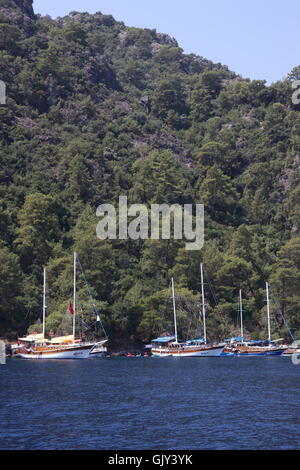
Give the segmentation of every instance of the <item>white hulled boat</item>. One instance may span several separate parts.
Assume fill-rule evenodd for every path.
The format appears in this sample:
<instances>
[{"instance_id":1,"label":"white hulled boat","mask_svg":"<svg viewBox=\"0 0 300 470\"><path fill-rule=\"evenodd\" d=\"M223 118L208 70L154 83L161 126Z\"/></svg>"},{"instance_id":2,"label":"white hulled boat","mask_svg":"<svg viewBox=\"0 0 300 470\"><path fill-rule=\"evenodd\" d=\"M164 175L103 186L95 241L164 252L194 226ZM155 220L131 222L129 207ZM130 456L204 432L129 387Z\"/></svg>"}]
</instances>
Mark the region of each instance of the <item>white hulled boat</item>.
<instances>
[{"instance_id":1,"label":"white hulled boat","mask_svg":"<svg viewBox=\"0 0 300 470\"><path fill-rule=\"evenodd\" d=\"M33 344L35 345L29 345L29 347L23 346L19 348L18 356L25 359L84 359L88 358L90 353L95 345L92 343L82 343L78 344L74 343L66 344L52 344L46 343L42 345Z\"/></svg>"},{"instance_id":2,"label":"white hulled boat","mask_svg":"<svg viewBox=\"0 0 300 470\"><path fill-rule=\"evenodd\" d=\"M19 339L18 356L24 359L83 359L88 358L90 354L98 344L94 342L84 342L80 340L76 340L75 334L76 322L76 278L77 254L74 252L74 275L73 298L72 315L73 313L73 335L56 338L50 340L46 339L45 334L46 300L46 270L44 267L43 310L43 333L40 335L30 336Z\"/></svg>"},{"instance_id":3,"label":"white hulled boat","mask_svg":"<svg viewBox=\"0 0 300 470\"><path fill-rule=\"evenodd\" d=\"M191 340L184 342L178 341L176 311L176 306L174 285L174 281L172 277L172 293L173 303L174 319L175 335L173 336L158 338L152 341L152 355L156 357L218 357L222 355L225 345L226 344L219 344L207 343L206 326L206 315L205 306L204 289L203 266L201 263L201 275L202 297L202 310L204 334L204 338L200 339Z\"/></svg>"},{"instance_id":4,"label":"white hulled boat","mask_svg":"<svg viewBox=\"0 0 300 470\"><path fill-rule=\"evenodd\" d=\"M282 346L275 345L271 337L270 305L269 290L269 285L267 281L266 284L267 313L268 335L268 339L264 341L250 341L252 340L245 341L244 337L243 320L243 313L242 292L240 289L239 296L241 328L241 337L235 339L233 338L229 345L224 349L224 355L239 356L279 356L283 354L286 348Z\"/></svg>"},{"instance_id":5,"label":"white hulled boat","mask_svg":"<svg viewBox=\"0 0 300 470\"><path fill-rule=\"evenodd\" d=\"M108 339L106 338L102 340L101 340L96 343L94 348L91 350L90 355L91 358L100 358L105 357L107 353L107 349L106 345L108 341Z\"/></svg>"}]
</instances>

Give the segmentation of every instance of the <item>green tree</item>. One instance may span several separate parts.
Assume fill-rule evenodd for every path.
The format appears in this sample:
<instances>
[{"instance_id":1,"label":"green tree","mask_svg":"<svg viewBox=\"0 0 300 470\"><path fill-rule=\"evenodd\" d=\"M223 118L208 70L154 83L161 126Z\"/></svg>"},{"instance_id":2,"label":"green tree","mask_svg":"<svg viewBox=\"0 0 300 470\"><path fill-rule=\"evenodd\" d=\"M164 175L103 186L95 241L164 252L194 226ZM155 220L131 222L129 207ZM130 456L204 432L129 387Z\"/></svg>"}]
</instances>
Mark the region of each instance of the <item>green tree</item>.
<instances>
[{"instance_id":1,"label":"green tree","mask_svg":"<svg viewBox=\"0 0 300 470\"><path fill-rule=\"evenodd\" d=\"M272 285L278 293L281 308L286 317L288 323L293 330L299 334L300 330L299 314L300 310L300 297L299 293L300 277L300 237L294 237L285 244L279 252L277 261L273 267L272 274L270 281Z\"/></svg>"},{"instance_id":2,"label":"green tree","mask_svg":"<svg viewBox=\"0 0 300 470\"><path fill-rule=\"evenodd\" d=\"M42 266L46 264L51 255L53 244L59 237L60 228L56 210L57 206L55 200L52 196L48 196L36 193L28 195L20 212L19 218L20 226L17 230L17 237L15 241L15 245L20 257L22 266L26 273L33 271L38 275L42 270Z\"/></svg>"},{"instance_id":3,"label":"green tree","mask_svg":"<svg viewBox=\"0 0 300 470\"><path fill-rule=\"evenodd\" d=\"M236 220L238 207L238 194L233 185L229 177L224 174L215 164L207 172L206 176L200 184L198 195L198 201L206 206L206 210L211 216L215 220L222 223L232 223Z\"/></svg>"},{"instance_id":4,"label":"green tree","mask_svg":"<svg viewBox=\"0 0 300 470\"><path fill-rule=\"evenodd\" d=\"M200 81L196 86L192 93L191 100L191 116L193 121L199 122L207 120L210 116L212 109L211 100L211 96L207 87L204 87Z\"/></svg>"},{"instance_id":5,"label":"green tree","mask_svg":"<svg viewBox=\"0 0 300 470\"><path fill-rule=\"evenodd\" d=\"M185 168L170 151L163 151L153 150L144 160L139 160L133 164L134 180L130 195L132 201L139 203L157 204L164 203L174 204L179 203L188 202L191 193L191 189L187 171Z\"/></svg>"},{"instance_id":6,"label":"green tree","mask_svg":"<svg viewBox=\"0 0 300 470\"><path fill-rule=\"evenodd\" d=\"M224 77L224 72L216 70L205 70L201 76L201 81L204 87L206 87L210 92L213 98L215 98L219 93L222 87L222 81Z\"/></svg>"},{"instance_id":7,"label":"green tree","mask_svg":"<svg viewBox=\"0 0 300 470\"><path fill-rule=\"evenodd\" d=\"M16 55L20 53L21 48L20 47L20 42L22 38L22 33L19 28L14 25L10 25L5 23L6 24L0 24L0 46L1 50L5 49L11 53Z\"/></svg>"},{"instance_id":8,"label":"green tree","mask_svg":"<svg viewBox=\"0 0 300 470\"><path fill-rule=\"evenodd\" d=\"M84 45L86 44L87 34L83 27L82 26L79 22L71 22L67 24L63 30L63 35L66 39L68 41L74 41Z\"/></svg>"},{"instance_id":9,"label":"green tree","mask_svg":"<svg viewBox=\"0 0 300 470\"><path fill-rule=\"evenodd\" d=\"M18 329L21 334L20 327L22 323L22 315L24 312L24 308L21 301L22 287L23 275L22 273L18 256L10 251L7 247L0 247L0 300L1 298L0 307L0 335L10 335Z\"/></svg>"},{"instance_id":10,"label":"green tree","mask_svg":"<svg viewBox=\"0 0 300 470\"><path fill-rule=\"evenodd\" d=\"M294 190L290 192L288 199L286 203L286 207L288 212L288 221L291 227L291 229L292 233L298 235L300 232L300 183Z\"/></svg>"},{"instance_id":11,"label":"green tree","mask_svg":"<svg viewBox=\"0 0 300 470\"><path fill-rule=\"evenodd\" d=\"M152 100L152 108L155 115L160 118L165 119L167 116L169 111L173 110L180 115L187 113L186 93L185 92L183 83L180 77L176 76L167 79L163 79L159 81L153 95Z\"/></svg>"}]
</instances>

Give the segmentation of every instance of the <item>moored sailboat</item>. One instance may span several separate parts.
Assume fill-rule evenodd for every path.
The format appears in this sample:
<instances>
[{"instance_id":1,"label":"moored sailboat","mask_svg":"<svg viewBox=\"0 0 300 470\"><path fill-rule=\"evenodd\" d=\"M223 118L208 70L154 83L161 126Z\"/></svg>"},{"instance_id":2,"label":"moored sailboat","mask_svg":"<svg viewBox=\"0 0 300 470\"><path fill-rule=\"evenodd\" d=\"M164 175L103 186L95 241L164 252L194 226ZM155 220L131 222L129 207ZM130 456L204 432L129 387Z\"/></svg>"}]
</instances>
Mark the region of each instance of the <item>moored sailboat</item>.
<instances>
[{"instance_id":1,"label":"moored sailboat","mask_svg":"<svg viewBox=\"0 0 300 470\"><path fill-rule=\"evenodd\" d=\"M241 337L235 339L233 338L229 345L224 349L223 355L236 356L279 356L283 354L285 350L285 347L275 346L271 336L270 308L269 288L269 285L270 284L266 283L267 311L268 335L268 339L264 341L250 341L252 340L244 341L243 318L242 292L240 289L239 298L240 309L241 329Z\"/></svg>"},{"instance_id":2,"label":"moored sailboat","mask_svg":"<svg viewBox=\"0 0 300 470\"><path fill-rule=\"evenodd\" d=\"M172 294L174 318L174 326L175 332L174 336L170 336L158 338L152 341L152 355L156 357L220 357L223 351L225 344L211 344L207 343L206 324L206 315L205 306L204 289L203 266L201 263L201 275L202 297L202 312L203 320L204 338L185 341L185 342L178 341L175 294L174 285L174 280L172 277Z\"/></svg>"},{"instance_id":3,"label":"moored sailboat","mask_svg":"<svg viewBox=\"0 0 300 470\"><path fill-rule=\"evenodd\" d=\"M83 359L88 358L90 354L98 344L94 342L84 342L76 338L75 334L76 330L76 304L77 300L76 285L76 279L77 273L76 269L77 265L77 254L74 252L74 274L73 279L74 283L73 288L73 304L71 308L71 312L73 316L73 334L66 337L54 338L51 340L46 339L45 334L46 302L46 270L44 267L43 310L43 332L38 339L35 337L27 337L19 339L20 345L18 349L18 356L24 359Z\"/></svg>"}]
</instances>

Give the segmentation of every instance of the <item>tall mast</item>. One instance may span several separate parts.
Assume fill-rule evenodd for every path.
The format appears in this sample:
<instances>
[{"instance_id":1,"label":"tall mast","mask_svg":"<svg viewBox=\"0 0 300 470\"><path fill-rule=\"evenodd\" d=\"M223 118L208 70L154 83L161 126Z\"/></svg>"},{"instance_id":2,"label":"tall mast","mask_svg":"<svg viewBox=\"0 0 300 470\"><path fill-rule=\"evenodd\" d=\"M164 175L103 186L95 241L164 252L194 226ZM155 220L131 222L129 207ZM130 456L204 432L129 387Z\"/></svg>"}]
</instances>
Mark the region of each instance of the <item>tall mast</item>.
<instances>
[{"instance_id":1,"label":"tall mast","mask_svg":"<svg viewBox=\"0 0 300 470\"><path fill-rule=\"evenodd\" d=\"M75 342L75 336L76 318L76 266L77 256L75 251L74 253L74 275L73 279L74 283L73 290L73 312L74 310L73 319L73 332L74 344Z\"/></svg>"},{"instance_id":2,"label":"tall mast","mask_svg":"<svg viewBox=\"0 0 300 470\"><path fill-rule=\"evenodd\" d=\"M266 282L266 286L267 302L267 308L268 326L268 338L270 344L271 342L271 334L270 317L270 309L269 292L269 286L268 282Z\"/></svg>"},{"instance_id":3,"label":"tall mast","mask_svg":"<svg viewBox=\"0 0 300 470\"><path fill-rule=\"evenodd\" d=\"M43 294L43 339L45 339L45 326L46 310L47 306L46 305L46 269L44 266L44 277Z\"/></svg>"},{"instance_id":4,"label":"tall mast","mask_svg":"<svg viewBox=\"0 0 300 470\"><path fill-rule=\"evenodd\" d=\"M178 341L177 327L176 310L175 295L174 284L174 280L172 276L172 292L173 304L174 318L175 336L176 344Z\"/></svg>"},{"instance_id":5,"label":"tall mast","mask_svg":"<svg viewBox=\"0 0 300 470\"><path fill-rule=\"evenodd\" d=\"M240 311L241 327L241 333L242 343L244 338L243 331L243 313L242 296L242 290L240 289L239 293L240 307Z\"/></svg>"},{"instance_id":6,"label":"tall mast","mask_svg":"<svg viewBox=\"0 0 300 470\"><path fill-rule=\"evenodd\" d=\"M201 263L200 267L201 271L201 282L202 300L202 306L203 322L204 336L204 340L205 344L207 343L206 324L206 318L205 305L204 286L203 268L203 264Z\"/></svg>"}]
</instances>

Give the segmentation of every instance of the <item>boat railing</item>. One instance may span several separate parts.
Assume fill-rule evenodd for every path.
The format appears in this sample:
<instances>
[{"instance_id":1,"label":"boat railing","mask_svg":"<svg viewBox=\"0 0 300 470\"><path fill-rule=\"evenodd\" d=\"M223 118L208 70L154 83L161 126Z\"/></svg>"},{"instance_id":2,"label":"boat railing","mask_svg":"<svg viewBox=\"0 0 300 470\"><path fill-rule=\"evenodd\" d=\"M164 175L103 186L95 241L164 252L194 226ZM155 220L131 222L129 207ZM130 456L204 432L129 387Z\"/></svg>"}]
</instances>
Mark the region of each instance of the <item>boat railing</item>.
<instances>
[{"instance_id":1,"label":"boat railing","mask_svg":"<svg viewBox=\"0 0 300 470\"><path fill-rule=\"evenodd\" d=\"M92 346L96 343L87 342L84 342L80 343L68 343L46 344L48 343L43 344L27 346L25 345L20 345L19 347L19 351L22 350L26 352L42 352L46 350L49 351L54 351L63 349L64 350L72 349L80 347L86 347L90 346L92 349Z\"/></svg>"}]
</instances>

